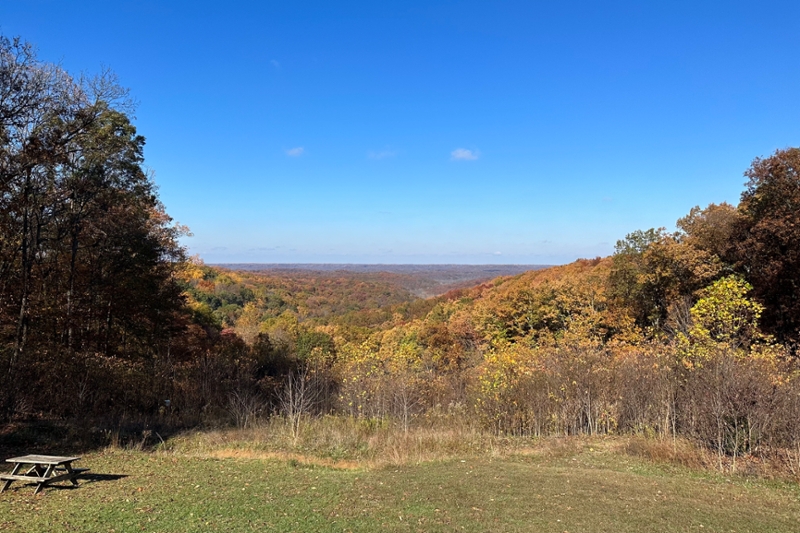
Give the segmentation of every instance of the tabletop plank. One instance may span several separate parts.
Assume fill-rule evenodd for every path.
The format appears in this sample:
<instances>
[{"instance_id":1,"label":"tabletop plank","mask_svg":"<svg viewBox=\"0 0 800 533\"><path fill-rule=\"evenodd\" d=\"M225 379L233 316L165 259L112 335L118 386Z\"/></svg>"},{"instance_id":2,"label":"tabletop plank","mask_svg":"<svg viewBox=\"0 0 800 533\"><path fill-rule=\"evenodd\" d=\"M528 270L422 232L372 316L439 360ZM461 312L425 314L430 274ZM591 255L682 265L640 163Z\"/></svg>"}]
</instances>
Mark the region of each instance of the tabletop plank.
<instances>
[{"instance_id":1,"label":"tabletop plank","mask_svg":"<svg viewBox=\"0 0 800 533\"><path fill-rule=\"evenodd\" d=\"M46 465L58 465L75 461L80 459L80 457L50 456L51 455L27 455L23 456L6 459L6 462L13 463L35 464Z\"/></svg>"}]
</instances>

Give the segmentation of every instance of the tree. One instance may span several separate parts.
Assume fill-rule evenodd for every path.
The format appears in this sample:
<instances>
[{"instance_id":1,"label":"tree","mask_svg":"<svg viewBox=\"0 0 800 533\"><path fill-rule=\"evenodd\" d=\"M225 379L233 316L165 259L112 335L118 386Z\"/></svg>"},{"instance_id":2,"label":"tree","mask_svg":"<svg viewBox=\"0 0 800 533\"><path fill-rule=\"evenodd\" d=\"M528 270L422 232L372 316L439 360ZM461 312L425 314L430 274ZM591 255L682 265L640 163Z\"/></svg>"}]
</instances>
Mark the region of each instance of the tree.
<instances>
[{"instance_id":1,"label":"tree","mask_svg":"<svg viewBox=\"0 0 800 533\"><path fill-rule=\"evenodd\" d=\"M773 155L765 159L756 158L744 175L749 178L739 206L740 217L733 245L737 269L753 284L753 296L765 306L762 323L766 330L775 335L778 341L796 343L800 340L800 147L776 151Z\"/></svg>"},{"instance_id":2,"label":"tree","mask_svg":"<svg viewBox=\"0 0 800 533\"><path fill-rule=\"evenodd\" d=\"M611 271L609 275L609 295L617 304L628 308L639 326L646 327L652 324L652 318L658 307L658 303L654 296L645 290L642 278L646 271L646 266L644 262L644 255L651 245L662 239L665 235L664 228L652 229L645 231L638 230L627 235L624 239L617 241Z\"/></svg>"},{"instance_id":3,"label":"tree","mask_svg":"<svg viewBox=\"0 0 800 533\"><path fill-rule=\"evenodd\" d=\"M76 373L75 380L97 379L98 390L113 391L110 366L92 362L98 357L153 358L179 327L183 301L173 275L177 264L183 260L183 251L176 241L183 229L174 225L158 200L153 183L142 169L144 138L139 135L126 114L126 92L116 84L111 74L76 80L56 66L39 61L30 45L0 37L0 282L0 417L12 415L19 401L40 402L34 409L68 411L78 405L65 377ZM25 390L35 390L37 381L48 381L52 395L25 398L19 383L26 381ZM139 391L130 397L147 397Z\"/></svg>"},{"instance_id":4,"label":"tree","mask_svg":"<svg viewBox=\"0 0 800 533\"><path fill-rule=\"evenodd\" d=\"M727 276L716 281L699 293L701 297L691 309L692 325L687 335L679 335L679 344L688 361L702 362L720 352L731 354L748 354L751 343L760 338L758 321L765 307L747 297L752 288L747 282L735 276Z\"/></svg>"},{"instance_id":5,"label":"tree","mask_svg":"<svg viewBox=\"0 0 800 533\"><path fill-rule=\"evenodd\" d=\"M0 242L0 277L2 281L0 303L3 308L2 323L15 326L6 328L4 342L5 376L12 376L23 353L29 336L34 265L43 258L42 249L49 237L44 229L52 219L53 211L48 208L54 200L55 170L67 160L66 146L91 118L91 112L87 112L88 98L83 89L57 67L38 62L30 45L0 37L0 222L3 238Z\"/></svg>"},{"instance_id":6,"label":"tree","mask_svg":"<svg viewBox=\"0 0 800 533\"><path fill-rule=\"evenodd\" d=\"M677 222L679 232L667 233L662 229L635 232L618 242L614 256L612 270L609 277L610 294L617 304L630 313L640 327L650 328L653 333L667 332L673 334L686 328L689 319L688 312L696 299L698 291L723 274L728 267L719 257L727 245L732 225L736 218L727 204L717 206L713 204L704 210L693 208L689 215Z\"/></svg>"},{"instance_id":7,"label":"tree","mask_svg":"<svg viewBox=\"0 0 800 533\"><path fill-rule=\"evenodd\" d=\"M720 204L709 204L706 208L702 209L698 206L693 207L688 215L678 220L676 224L680 231L681 241L714 255L724 262L730 263L730 244L735 235L736 227L740 220L740 214L737 208L724 202Z\"/></svg>"}]
</instances>

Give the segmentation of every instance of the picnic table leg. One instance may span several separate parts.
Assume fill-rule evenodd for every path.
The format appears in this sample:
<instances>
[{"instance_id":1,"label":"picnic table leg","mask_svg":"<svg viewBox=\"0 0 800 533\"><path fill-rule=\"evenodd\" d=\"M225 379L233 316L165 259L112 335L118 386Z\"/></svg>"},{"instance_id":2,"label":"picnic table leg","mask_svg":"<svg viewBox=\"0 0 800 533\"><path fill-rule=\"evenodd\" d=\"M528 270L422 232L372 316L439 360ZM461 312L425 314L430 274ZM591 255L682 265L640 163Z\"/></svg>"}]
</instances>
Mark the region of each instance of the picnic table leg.
<instances>
[{"instance_id":1,"label":"picnic table leg","mask_svg":"<svg viewBox=\"0 0 800 533\"><path fill-rule=\"evenodd\" d=\"M17 475L21 467L21 463L16 463L12 471L11 475ZM1 490L0 488L0 493L1 493L6 490L10 486L13 481L14 480L9 480L5 481L4 485Z\"/></svg>"},{"instance_id":2,"label":"picnic table leg","mask_svg":"<svg viewBox=\"0 0 800 533\"><path fill-rule=\"evenodd\" d=\"M48 481L44 481L38 483L36 488L34 492L34 495L38 494L46 485ZM48 478L51 476L54 466L55 465L48 465L46 470L43 476L41 477Z\"/></svg>"},{"instance_id":3,"label":"picnic table leg","mask_svg":"<svg viewBox=\"0 0 800 533\"><path fill-rule=\"evenodd\" d=\"M76 478L76 477L79 473L80 472L75 472L71 466L71 463L65 463L65 465L64 465L66 469L71 475L69 478L69 480L74 486L78 486L79 484Z\"/></svg>"}]
</instances>

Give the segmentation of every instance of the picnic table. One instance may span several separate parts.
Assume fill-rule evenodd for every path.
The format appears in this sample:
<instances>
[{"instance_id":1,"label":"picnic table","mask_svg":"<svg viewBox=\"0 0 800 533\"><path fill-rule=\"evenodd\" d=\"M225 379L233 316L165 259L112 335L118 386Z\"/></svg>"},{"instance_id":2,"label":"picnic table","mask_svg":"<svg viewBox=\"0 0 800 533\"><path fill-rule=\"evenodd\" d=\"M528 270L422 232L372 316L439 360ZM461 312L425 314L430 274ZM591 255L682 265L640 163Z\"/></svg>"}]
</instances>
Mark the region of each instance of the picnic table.
<instances>
[{"instance_id":1,"label":"picnic table","mask_svg":"<svg viewBox=\"0 0 800 533\"><path fill-rule=\"evenodd\" d=\"M26 455L20 457L8 458L6 462L15 464L11 474L0 475L0 480L5 481L0 493L6 490L13 481L25 481L38 484L33 494L39 493L44 487L56 482L67 480L77 487L78 483L76 477L80 474L90 469L86 468L73 468L71 463L81 458L44 455ZM25 473L20 473L25 465L31 465Z\"/></svg>"}]
</instances>

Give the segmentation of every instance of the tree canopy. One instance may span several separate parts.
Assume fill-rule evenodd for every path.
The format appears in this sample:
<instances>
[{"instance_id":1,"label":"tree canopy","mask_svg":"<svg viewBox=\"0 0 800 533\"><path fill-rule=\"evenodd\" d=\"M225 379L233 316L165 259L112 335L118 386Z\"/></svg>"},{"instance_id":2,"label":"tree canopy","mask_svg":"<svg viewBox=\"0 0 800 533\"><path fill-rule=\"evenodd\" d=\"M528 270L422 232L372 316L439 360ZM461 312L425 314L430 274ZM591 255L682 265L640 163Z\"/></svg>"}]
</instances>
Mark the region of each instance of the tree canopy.
<instances>
[{"instance_id":1,"label":"tree canopy","mask_svg":"<svg viewBox=\"0 0 800 533\"><path fill-rule=\"evenodd\" d=\"M735 234L731 242L736 267L754 286L754 295L765 307L763 321L765 327L782 341L796 343L800 340L800 148L789 148L776 151L770 158L756 158L745 174L748 179L738 210L740 215Z\"/></svg>"},{"instance_id":2,"label":"tree canopy","mask_svg":"<svg viewBox=\"0 0 800 533\"><path fill-rule=\"evenodd\" d=\"M98 77L75 79L58 66L39 61L29 44L0 37L0 233L0 363L0 412L7 414L17 409L18 391L24 381L26 388L56 377L59 372L81 372L90 376L92 367L102 366L98 359L152 357L178 325L177 315L184 303L173 277L175 267L184 257L177 240L180 229L173 225L157 198L154 185L142 167L144 139L130 122L125 92L108 72Z\"/></svg>"}]
</instances>

